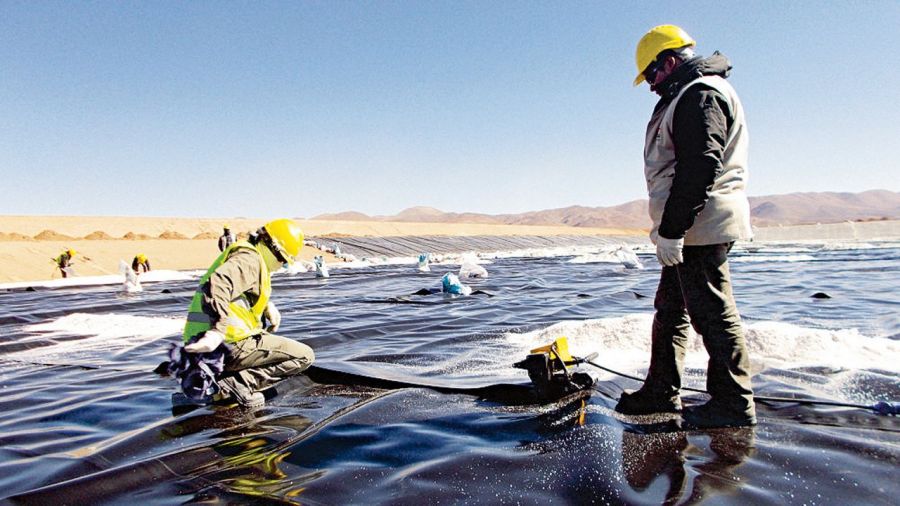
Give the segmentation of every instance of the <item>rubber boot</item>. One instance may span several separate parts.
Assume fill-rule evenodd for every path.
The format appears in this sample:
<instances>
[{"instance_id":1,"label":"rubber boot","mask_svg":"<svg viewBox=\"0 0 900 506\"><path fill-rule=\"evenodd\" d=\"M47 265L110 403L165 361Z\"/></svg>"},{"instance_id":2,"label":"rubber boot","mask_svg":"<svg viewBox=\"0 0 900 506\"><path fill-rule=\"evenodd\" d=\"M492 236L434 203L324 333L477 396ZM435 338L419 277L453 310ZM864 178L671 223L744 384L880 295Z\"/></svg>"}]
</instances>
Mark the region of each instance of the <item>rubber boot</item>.
<instances>
[{"instance_id":1,"label":"rubber boot","mask_svg":"<svg viewBox=\"0 0 900 506\"><path fill-rule=\"evenodd\" d=\"M680 397L678 394L662 394L646 387L644 387L634 392L624 392L621 396L615 408L617 412L628 415L644 415L656 413L671 413L680 412L682 408Z\"/></svg>"}]
</instances>

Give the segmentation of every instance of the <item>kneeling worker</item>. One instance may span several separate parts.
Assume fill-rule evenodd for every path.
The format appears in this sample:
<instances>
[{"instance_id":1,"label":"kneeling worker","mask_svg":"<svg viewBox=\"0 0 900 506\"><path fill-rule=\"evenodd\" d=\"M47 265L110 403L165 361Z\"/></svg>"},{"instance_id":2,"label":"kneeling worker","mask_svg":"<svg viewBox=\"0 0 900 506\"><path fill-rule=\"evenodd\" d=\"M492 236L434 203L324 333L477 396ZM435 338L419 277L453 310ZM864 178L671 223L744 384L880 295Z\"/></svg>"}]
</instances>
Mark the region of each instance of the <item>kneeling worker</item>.
<instances>
[{"instance_id":1,"label":"kneeling worker","mask_svg":"<svg viewBox=\"0 0 900 506\"><path fill-rule=\"evenodd\" d=\"M151 269L149 259L142 253L135 256L132 262L131 266L133 271L137 274L144 272L149 272Z\"/></svg>"},{"instance_id":2,"label":"kneeling worker","mask_svg":"<svg viewBox=\"0 0 900 506\"><path fill-rule=\"evenodd\" d=\"M265 403L263 390L288 377L300 374L314 362L314 351L308 346L291 339L271 334L280 326L280 314L270 300L271 292L270 273L286 263L292 264L303 245L303 234L298 224L290 219L280 219L268 223L247 241L239 241L226 248L200 280L200 285L192 300L183 334L184 350L187 354L200 354L224 351L224 368L215 376L220 398L228 398L246 407L259 407Z\"/></svg>"},{"instance_id":3,"label":"kneeling worker","mask_svg":"<svg viewBox=\"0 0 900 506\"><path fill-rule=\"evenodd\" d=\"M72 260L76 254L76 250L69 248L58 256L53 259L59 269L61 274L63 278L67 278L70 273L70 269L72 262Z\"/></svg>"}]
</instances>

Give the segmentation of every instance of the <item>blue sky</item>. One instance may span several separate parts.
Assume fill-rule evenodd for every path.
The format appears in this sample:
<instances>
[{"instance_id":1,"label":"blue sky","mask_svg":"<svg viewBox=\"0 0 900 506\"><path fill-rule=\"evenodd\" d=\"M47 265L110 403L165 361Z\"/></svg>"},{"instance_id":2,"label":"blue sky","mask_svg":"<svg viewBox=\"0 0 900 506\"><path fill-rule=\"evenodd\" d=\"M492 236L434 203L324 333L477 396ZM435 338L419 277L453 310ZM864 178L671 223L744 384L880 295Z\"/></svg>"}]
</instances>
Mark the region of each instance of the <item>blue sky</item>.
<instances>
[{"instance_id":1,"label":"blue sky","mask_svg":"<svg viewBox=\"0 0 900 506\"><path fill-rule=\"evenodd\" d=\"M900 135L900 59L897 47L900 1L847 2L442 2L211 2L58 2L0 1L0 141L1 214L149 215L154 216L303 216L350 210L387 215L418 204L456 212L511 213L576 205L607 206L646 197L641 163L644 129L656 98L645 86L633 88L635 44L650 27L666 22L681 25L697 40L700 54L723 51L735 65L731 80L743 100L751 134L750 195L808 191L860 191L877 188L900 190L900 164L896 149Z\"/></svg>"}]
</instances>

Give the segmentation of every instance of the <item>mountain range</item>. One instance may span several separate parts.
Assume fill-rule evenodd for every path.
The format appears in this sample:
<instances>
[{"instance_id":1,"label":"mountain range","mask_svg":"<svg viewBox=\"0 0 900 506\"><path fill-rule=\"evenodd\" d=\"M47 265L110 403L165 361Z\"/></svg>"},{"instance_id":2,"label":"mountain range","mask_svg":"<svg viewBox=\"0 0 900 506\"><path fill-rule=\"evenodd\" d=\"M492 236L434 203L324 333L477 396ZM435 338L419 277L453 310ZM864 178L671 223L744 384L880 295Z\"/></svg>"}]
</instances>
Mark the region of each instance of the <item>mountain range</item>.
<instances>
[{"instance_id":1,"label":"mountain range","mask_svg":"<svg viewBox=\"0 0 900 506\"><path fill-rule=\"evenodd\" d=\"M422 206L409 208L390 216L371 216L355 211L319 215L312 218L318 220L453 223L501 224L522 225L566 225L578 227L619 228L649 228L648 201L644 199L609 207L575 206L514 214L453 213ZM900 219L900 192L885 190L872 190L858 193L828 192L796 193L766 196L750 197L751 221L755 226L789 225L894 219Z\"/></svg>"}]
</instances>

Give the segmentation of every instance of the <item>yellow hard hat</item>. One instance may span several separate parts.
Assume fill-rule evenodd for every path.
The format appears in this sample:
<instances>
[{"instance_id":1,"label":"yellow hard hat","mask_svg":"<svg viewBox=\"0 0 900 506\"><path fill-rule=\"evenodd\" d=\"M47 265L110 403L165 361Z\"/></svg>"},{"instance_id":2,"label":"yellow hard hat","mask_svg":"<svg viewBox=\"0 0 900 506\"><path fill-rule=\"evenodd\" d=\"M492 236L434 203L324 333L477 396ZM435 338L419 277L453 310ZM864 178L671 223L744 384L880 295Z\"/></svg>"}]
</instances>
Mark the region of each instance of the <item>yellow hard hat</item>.
<instances>
[{"instance_id":1,"label":"yellow hard hat","mask_svg":"<svg viewBox=\"0 0 900 506\"><path fill-rule=\"evenodd\" d=\"M660 25L653 28L644 35L638 43L636 51L636 63L638 72L637 76L634 80L633 85L636 86L645 80L643 73L647 68L658 56L663 51L669 49L676 49L688 46L692 46L696 45L694 39L681 28L674 25Z\"/></svg>"},{"instance_id":2,"label":"yellow hard hat","mask_svg":"<svg viewBox=\"0 0 900 506\"><path fill-rule=\"evenodd\" d=\"M76 251L75 250L70 248L70 249L67 250L67 252L70 257L74 257L76 255Z\"/></svg>"},{"instance_id":3,"label":"yellow hard hat","mask_svg":"<svg viewBox=\"0 0 900 506\"><path fill-rule=\"evenodd\" d=\"M230 226L228 224L224 224L223 227L223 229L230 229Z\"/></svg>"},{"instance_id":4,"label":"yellow hard hat","mask_svg":"<svg viewBox=\"0 0 900 506\"><path fill-rule=\"evenodd\" d=\"M288 219L278 219L268 223L263 227L271 239L274 246L279 250L278 252L288 263L292 264L302 248L304 239L304 235L300 227L294 220Z\"/></svg>"},{"instance_id":5,"label":"yellow hard hat","mask_svg":"<svg viewBox=\"0 0 900 506\"><path fill-rule=\"evenodd\" d=\"M141 253L137 255L137 258L140 263L146 262L147 260L146 256L143 254Z\"/></svg>"}]
</instances>

